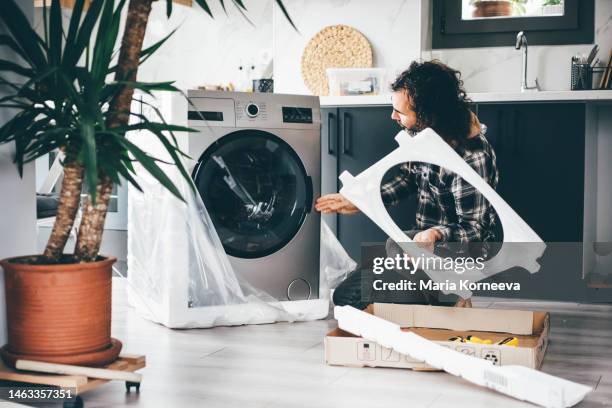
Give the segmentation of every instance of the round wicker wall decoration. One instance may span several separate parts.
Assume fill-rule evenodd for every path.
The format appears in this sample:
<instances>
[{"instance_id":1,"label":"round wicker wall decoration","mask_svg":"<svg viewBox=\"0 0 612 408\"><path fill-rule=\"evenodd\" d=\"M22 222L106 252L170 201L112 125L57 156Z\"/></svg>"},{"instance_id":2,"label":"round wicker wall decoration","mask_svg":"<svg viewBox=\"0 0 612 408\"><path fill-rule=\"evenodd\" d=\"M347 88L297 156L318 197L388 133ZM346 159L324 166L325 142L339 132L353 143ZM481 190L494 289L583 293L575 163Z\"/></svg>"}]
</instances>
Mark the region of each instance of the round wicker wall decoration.
<instances>
[{"instance_id":1,"label":"round wicker wall decoration","mask_svg":"<svg viewBox=\"0 0 612 408\"><path fill-rule=\"evenodd\" d=\"M301 64L302 77L307 88L315 95L327 95L329 91L326 70L328 68L367 68L372 67L372 48L366 37L354 28L344 25L337 25L324 28L313 37L306 46L302 55Z\"/></svg>"}]
</instances>

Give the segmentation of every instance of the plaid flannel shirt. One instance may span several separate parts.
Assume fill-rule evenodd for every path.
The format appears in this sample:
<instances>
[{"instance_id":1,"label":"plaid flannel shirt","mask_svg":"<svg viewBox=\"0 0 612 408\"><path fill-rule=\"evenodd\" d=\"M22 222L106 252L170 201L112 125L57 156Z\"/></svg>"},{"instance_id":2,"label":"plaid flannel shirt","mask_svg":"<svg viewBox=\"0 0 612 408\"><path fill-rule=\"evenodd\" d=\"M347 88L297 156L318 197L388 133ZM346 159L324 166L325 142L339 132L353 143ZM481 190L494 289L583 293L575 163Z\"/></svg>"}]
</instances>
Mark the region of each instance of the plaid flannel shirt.
<instances>
[{"instance_id":1,"label":"plaid flannel shirt","mask_svg":"<svg viewBox=\"0 0 612 408\"><path fill-rule=\"evenodd\" d=\"M492 242L496 239L494 230L495 220L495 211L486 198L476 189L455 173L435 165L420 163L406 163L400 166L401 174L381 186L381 195L384 203L388 206L396 204L403 198L416 192L419 196L416 217L416 229L423 230L435 227L442 235L441 241L466 243L471 242ZM486 126L482 125L480 134L468 140L464 146L456 149L457 153L491 186L495 189L498 182L498 172L495 153L485 137Z\"/></svg>"}]
</instances>

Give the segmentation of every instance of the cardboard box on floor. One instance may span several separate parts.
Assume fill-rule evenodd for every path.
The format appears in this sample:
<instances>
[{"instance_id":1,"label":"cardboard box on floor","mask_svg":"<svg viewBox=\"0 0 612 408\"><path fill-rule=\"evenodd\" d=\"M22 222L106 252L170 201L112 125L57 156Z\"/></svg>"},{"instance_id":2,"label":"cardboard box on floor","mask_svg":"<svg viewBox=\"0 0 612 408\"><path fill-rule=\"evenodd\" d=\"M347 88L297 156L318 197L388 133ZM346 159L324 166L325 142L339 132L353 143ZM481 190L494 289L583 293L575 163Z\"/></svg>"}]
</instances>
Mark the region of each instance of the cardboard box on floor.
<instances>
[{"instance_id":1,"label":"cardboard box on floor","mask_svg":"<svg viewBox=\"0 0 612 408\"><path fill-rule=\"evenodd\" d=\"M548 313L526 311L410 305L376 303L369 306L366 311L401 326L403 330L412 331L443 346L474 356L489 360L498 365L520 365L536 369L540 367L547 348L550 328ZM409 368L415 370L428 370L432 368L425 364L337 328L327 334L325 338L325 361L329 365ZM490 339L494 343L511 336L519 338L519 345L515 347L502 345L453 342L447 340L455 335L464 337L473 335L483 339Z\"/></svg>"}]
</instances>

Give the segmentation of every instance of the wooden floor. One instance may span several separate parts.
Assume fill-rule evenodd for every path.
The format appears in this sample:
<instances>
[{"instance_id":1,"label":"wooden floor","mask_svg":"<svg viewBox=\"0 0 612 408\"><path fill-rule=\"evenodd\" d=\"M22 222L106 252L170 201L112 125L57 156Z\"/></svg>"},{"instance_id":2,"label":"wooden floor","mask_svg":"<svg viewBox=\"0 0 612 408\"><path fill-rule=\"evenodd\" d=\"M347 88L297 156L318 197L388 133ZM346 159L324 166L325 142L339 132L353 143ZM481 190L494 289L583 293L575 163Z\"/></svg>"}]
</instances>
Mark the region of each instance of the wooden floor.
<instances>
[{"instance_id":1,"label":"wooden floor","mask_svg":"<svg viewBox=\"0 0 612 408\"><path fill-rule=\"evenodd\" d=\"M300 323L189 330L172 330L141 319L126 305L124 280L115 278L114 286L113 334L124 342L126 352L146 354L147 364L140 394L126 394L123 383L113 382L83 395L86 408L144 407L148 408L189 407L234 407L238 408L261 407L275 408L360 407L426 407L430 408L465 407L534 407L474 385L445 373L417 372L400 369L332 367L324 365L322 337L337 324L333 320ZM612 407L612 305L593 305L569 303L502 301L481 298L474 302L476 307L508 308L551 311L551 344L542 370L596 388L579 407Z\"/></svg>"}]
</instances>

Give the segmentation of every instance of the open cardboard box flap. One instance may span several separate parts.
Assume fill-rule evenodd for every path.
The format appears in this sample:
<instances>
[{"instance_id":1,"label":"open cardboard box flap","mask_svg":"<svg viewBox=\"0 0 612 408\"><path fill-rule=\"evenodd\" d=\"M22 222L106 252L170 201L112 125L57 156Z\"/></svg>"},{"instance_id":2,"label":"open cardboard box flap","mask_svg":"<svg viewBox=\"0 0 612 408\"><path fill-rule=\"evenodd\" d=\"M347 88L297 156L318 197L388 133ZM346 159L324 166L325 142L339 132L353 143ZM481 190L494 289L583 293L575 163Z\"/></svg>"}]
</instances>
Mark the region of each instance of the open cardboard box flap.
<instances>
[{"instance_id":1,"label":"open cardboard box flap","mask_svg":"<svg viewBox=\"0 0 612 408\"><path fill-rule=\"evenodd\" d=\"M546 312L469 308L462 308L421 305L409 305L376 303L368 306L366 311L379 317L397 324L402 327L419 327L445 329L459 331L480 331L506 333L521 335L531 335L537 332L546 316Z\"/></svg>"}]
</instances>

